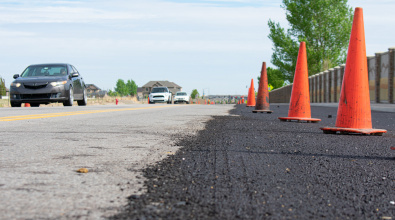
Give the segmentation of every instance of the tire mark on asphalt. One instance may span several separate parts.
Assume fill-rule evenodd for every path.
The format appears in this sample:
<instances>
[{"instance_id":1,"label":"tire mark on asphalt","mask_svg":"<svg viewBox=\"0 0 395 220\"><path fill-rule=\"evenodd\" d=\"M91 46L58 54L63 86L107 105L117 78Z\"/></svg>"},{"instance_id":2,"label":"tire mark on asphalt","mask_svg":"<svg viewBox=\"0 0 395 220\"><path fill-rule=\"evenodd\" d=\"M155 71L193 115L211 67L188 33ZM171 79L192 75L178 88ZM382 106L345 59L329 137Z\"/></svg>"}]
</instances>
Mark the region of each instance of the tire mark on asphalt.
<instances>
[{"instance_id":1,"label":"tire mark on asphalt","mask_svg":"<svg viewBox=\"0 0 395 220\"><path fill-rule=\"evenodd\" d=\"M212 198L214 202L214 204L212 208L213 215L216 215L217 211L215 210L217 209L216 207L218 203L217 204L217 199L216 194L218 186L217 183L217 179L215 178L217 174L217 145L215 145L214 148L213 166L213 187L212 185L213 193ZM215 139L214 141L216 141Z\"/></svg>"},{"instance_id":2,"label":"tire mark on asphalt","mask_svg":"<svg viewBox=\"0 0 395 220\"><path fill-rule=\"evenodd\" d=\"M224 148L225 148L223 152L224 158L224 170L221 177L225 179L221 182L223 182L222 184L226 183L228 184L232 182L232 178L231 175L227 175L225 174L231 173L231 162L229 159L229 151L226 149L231 146L230 143L225 140ZM228 187L230 188L229 192L230 195L234 195L235 192L234 191L233 187ZM228 197L225 193L224 198L224 199L228 199ZM218 203L221 205L221 209L223 208L222 205L222 203ZM223 139L226 137L222 137ZM232 141L230 140L229 140L230 142Z\"/></svg>"},{"instance_id":3,"label":"tire mark on asphalt","mask_svg":"<svg viewBox=\"0 0 395 220\"><path fill-rule=\"evenodd\" d=\"M241 177L241 181L244 186L244 195L246 191L247 193L247 201L251 201L251 195L249 195L250 190L250 186L248 180L249 179L247 173L246 163L245 163L243 155L240 155L239 158L241 165L241 172L242 170ZM238 215L241 216L243 212L248 211L246 212L250 211L246 208L246 204L247 205L245 201L242 201L242 203L237 212ZM243 193L242 191L241 193ZM248 214L247 212L246 214Z\"/></svg>"},{"instance_id":4,"label":"tire mark on asphalt","mask_svg":"<svg viewBox=\"0 0 395 220\"><path fill-rule=\"evenodd\" d=\"M266 163L263 157L262 159L262 155L257 155L257 156L251 153L251 147L248 147L248 155L253 166L250 166L251 170L250 176L254 177L255 175L256 179L254 183L254 181L250 184L252 188L250 190L250 199L251 201L256 200L255 203L256 205L251 208L250 213L249 211L250 216L254 216L254 213L260 213L263 206L265 200L265 196L264 192L265 190L265 186L257 187L255 186L256 182L260 182L261 180L262 179L256 177L258 177L264 175L265 175L264 167L262 165ZM258 192L259 193L263 194L262 198L259 198ZM262 164L258 164L257 160L258 161L262 161ZM259 203L260 207L256 207ZM248 206L247 209L248 211Z\"/></svg>"}]
</instances>

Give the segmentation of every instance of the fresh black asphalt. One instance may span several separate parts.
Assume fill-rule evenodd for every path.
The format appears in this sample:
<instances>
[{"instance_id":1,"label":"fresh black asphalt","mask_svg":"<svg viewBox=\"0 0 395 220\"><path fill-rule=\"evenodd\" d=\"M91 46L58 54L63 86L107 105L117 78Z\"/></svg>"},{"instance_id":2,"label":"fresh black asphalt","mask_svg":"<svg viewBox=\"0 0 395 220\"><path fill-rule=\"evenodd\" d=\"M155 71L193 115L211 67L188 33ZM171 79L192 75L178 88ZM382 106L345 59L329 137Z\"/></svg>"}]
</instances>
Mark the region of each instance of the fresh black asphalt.
<instances>
[{"instance_id":1,"label":"fresh black asphalt","mask_svg":"<svg viewBox=\"0 0 395 220\"><path fill-rule=\"evenodd\" d=\"M271 104L272 114L252 113L253 108L248 108L243 105L238 105L231 112L232 116L219 116L208 122L205 129L199 132L197 136L180 137L177 145L182 146L177 153L143 171L147 193L140 195L130 195L128 206L120 213L110 219L395 219L395 150L389 150L395 143L395 113L372 112L373 127L388 130L383 136L343 135L323 134L319 127L335 125L337 109L328 107L312 107L312 117L323 119L320 123L281 122L278 117L287 116L288 106Z\"/></svg>"}]
</instances>

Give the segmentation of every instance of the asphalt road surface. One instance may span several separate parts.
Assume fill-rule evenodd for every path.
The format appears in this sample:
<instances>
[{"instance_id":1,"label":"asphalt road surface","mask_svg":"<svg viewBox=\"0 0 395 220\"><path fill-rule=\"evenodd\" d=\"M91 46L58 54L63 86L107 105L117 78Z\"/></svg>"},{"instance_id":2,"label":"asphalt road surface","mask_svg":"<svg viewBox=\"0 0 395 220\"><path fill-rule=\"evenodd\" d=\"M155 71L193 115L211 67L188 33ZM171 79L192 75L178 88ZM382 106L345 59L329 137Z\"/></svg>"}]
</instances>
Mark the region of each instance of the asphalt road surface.
<instances>
[{"instance_id":1,"label":"asphalt road surface","mask_svg":"<svg viewBox=\"0 0 395 220\"><path fill-rule=\"evenodd\" d=\"M227 115L232 106L228 105L205 106L201 105L157 105L90 106L80 107L0 108L0 219L99 219L118 214L128 201L127 197L133 194L145 193L144 179L141 172L146 166L174 154L179 147L174 142L181 137L194 136L196 132L204 128L204 123L214 115ZM76 173L79 168L87 168L89 173Z\"/></svg>"},{"instance_id":2,"label":"asphalt road surface","mask_svg":"<svg viewBox=\"0 0 395 220\"><path fill-rule=\"evenodd\" d=\"M129 202L119 214L115 215L110 219L395 219L395 151L389 149L395 145L395 114L391 112L372 112L373 127L389 131L383 136L341 135L325 134L318 127L335 126L337 108L312 106L312 117L322 119L321 123L307 123L281 122L276 117L287 116L288 105L271 104L272 114L251 113L252 108L246 108L244 104L236 106L229 116L217 116L206 124L206 128L194 136L188 136L178 141L176 145L182 146L175 155L171 155L162 161L143 170L147 192L143 194L132 194L129 198Z\"/></svg>"}]
</instances>

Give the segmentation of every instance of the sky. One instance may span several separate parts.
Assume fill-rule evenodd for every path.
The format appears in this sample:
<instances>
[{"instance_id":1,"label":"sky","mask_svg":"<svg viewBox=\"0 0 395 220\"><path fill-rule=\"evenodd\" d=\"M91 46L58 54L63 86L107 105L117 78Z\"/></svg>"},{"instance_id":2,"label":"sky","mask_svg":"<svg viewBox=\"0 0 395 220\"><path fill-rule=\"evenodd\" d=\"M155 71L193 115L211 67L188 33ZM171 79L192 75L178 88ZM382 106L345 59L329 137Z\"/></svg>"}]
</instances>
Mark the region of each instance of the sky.
<instances>
[{"instance_id":1,"label":"sky","mask_svg":"<svg viewBox=\"0 0 395 220\"><path fill-rule=\"evenodd\" d=\"M266 62L269 67L274 66L270 63L273 45L268 37L269 31L267 23L270 18L285 27L289 27L280 0L110 0L0 0L0 76L4 78L7 86L13 81L12 75L21 73L29 64L50 63L69 63L75 66L87 84L94 84L104 90L113 90L118 79L134 80L139 87L153 80L168 80L181 86L183 91L190 92L194 89L209 95L226 95L247 94L252 78L257 88L257 78L260 74L262 62ZM362 7L364 11L365 32L367 55L388 51L388 48L395 47L395 12L395 0L348 0L351 8Z\"/></svg>"}]
</instances>

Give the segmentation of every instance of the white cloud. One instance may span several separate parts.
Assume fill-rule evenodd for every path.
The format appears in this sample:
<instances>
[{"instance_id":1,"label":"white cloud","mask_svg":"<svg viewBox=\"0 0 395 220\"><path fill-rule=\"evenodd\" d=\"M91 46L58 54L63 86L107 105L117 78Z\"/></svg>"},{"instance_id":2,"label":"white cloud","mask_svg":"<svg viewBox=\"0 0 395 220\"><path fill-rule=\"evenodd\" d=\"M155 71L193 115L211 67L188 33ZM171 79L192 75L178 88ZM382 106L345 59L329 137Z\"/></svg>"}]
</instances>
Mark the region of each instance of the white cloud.
<instances>
[{"instance_id":1,"label":"white cloud","mask_svg":"<svg viewBox=\"0 0 395 220\"><path fill-rule=\"evenodd\" d=\"M78 38L73 42L107 42L109 38L117 41L117 45L121 43L127 47L131 46L149 49L153 47L156 49L181 50L223 49L227 51L234 49L238 50L244 47L246 50L252 48L251 44L266 38L268 32L266 24L270 14L275 15L271 9L244 8L240 9L234 8L224 8L193 6L189 4L182 4L163 2L156 2L149 4L126 4L117 11L107 11L100 8L88 8L80 3L79 7L72 7L36 6L36 8L15 8L7 9L0 7L0 24L25 24L28 31L34 33L34 27L26 26L32 23L37 25L49 23L72 23L77 26L73 27L76 34L71 38ZM45 37L37 31L37 42L44 38L46 42L57 41L61 38L57 34L66 30L52 25L45 33ZM83 23L89 23L96 27L89 31L84 30Z\"/></svg>"},{"instance_id":2,"label":"white cloud","mask_svg":"<svg viewBox=\"0 0 395 220\"><path fill-rule=\"evenodd\" d=\"M31 37L35 36L35 34L34 32L18 31L13 31L0 29L1 37L2 38L5 40L8 40L9 38L22 37Z\"/></svg>"},{"instance_id":3,"label":"white cloud","mask_svg":"<svg viewBox=\"0 0 395 220\"><path fill-rule=\"evenodd\" d=\"M378 52L388 51L388 48L395 46L395 42L393 36L395 36L395 31L392 27L395 22L395 14L392 12L395 7L395 1L385 0L377 0L373 1L363 0L350 0L349 3L353 8L358 7L363 8L365 35L367 55L373 55Z\"/></svg>"},{"instance_id":4,"label":"white cloud","mask_svg":"<svg viewBox=\"0 0 395 220\"><path fill-rule=\"evenodd\" d=\"M149 18L154 18L155 16L149 14L141 13L127 13L111 12L99 9L84 8L66 7L65 6L59 7L49 6L51 7L23 8L18 8L12 9L1 7L0 10L2 12L0 15L0 24L37 23L88 23L99 22L109 20L139 20Z\"/></svg>"},{"instance_id":5,"label":"white cloud","mask_svg":"<svg viewBox=\"0 0 395 220\"><path fill-rule=\"evenodd\" d=\"M22 71L28 64L48 62L69 62L75 65L83 74L88 83L93 83L105 89L113 88L117 79L134 79L139 86L150 80L165 79L172 81L179 79L179 84L188 90L210 87L210 93L247 93L245 86L259 74L262 61L270 62L272 42L267 38L269 33L267 22L269 18L281 23L283 27L287 26L284 11L280 6L282 0L222 0L186 1L174 0L170 1L160 0L88 0L80 1L34 0L21 0L17 1L1 1L0 6L0 52L0 67L8 85L12 80L12 75ZM368 54L371 48L376 52L392 47L394 33L390 27L394 22L394 15L389 13L394 3L382 0L377 0L372 4L368 1L352 0L350 4L354 7L357 3L364 6L365 24ZM217 80L228 86L216 87ZM384 4L379 7L374 4Z\"/></svg>"}]
</instances>

